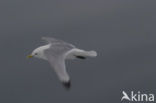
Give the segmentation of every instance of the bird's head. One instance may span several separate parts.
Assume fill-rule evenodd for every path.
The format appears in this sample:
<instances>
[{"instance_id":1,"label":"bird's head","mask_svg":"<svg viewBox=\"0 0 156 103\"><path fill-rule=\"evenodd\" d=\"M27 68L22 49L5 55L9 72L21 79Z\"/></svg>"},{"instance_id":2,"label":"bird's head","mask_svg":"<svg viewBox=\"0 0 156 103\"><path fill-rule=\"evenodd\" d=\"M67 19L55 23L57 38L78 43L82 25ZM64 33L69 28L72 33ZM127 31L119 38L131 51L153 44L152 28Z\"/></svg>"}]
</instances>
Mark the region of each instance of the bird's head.
<instances>
[{"instance_id":1,"label":"bird's head","mask_svg":"<svg viewBox=\"0 0 156 103\"><path fill-rule=\"evenodd\" d=\"M42 59L45 59L44 53L44 49L42 47L38 47L40 48L37 48L34 50L33 51L30 55L27 56L27 58L31 58L34 57Z\"/></svg>"}]
</instances>

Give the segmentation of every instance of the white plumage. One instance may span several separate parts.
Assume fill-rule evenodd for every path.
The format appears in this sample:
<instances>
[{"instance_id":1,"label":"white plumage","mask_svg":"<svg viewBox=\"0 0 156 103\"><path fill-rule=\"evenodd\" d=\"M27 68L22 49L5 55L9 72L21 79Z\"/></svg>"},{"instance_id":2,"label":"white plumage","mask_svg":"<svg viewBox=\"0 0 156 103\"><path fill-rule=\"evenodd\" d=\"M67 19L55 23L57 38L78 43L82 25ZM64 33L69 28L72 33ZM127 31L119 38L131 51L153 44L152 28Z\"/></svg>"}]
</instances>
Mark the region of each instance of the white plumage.
<instances>
[{"instance_id":1,"label":"white plumage","mask_svg":"<svg viewBox=\"0 0 156 103\"><path fill-rule=\"evenodd\" d=\"M65 60L68 59L74 59L78 58L81 59L85 59L87 57L96 57L97 55L98 54L94 51L87 51L76 48L74 45L67 43L61 40L58 40L54 38L43 37L42 39L48 42L48 44L47 45L41 46L37 48L33 51L31 55L32 57L36 57L42 59L47 60L54 69L56 73L59 78L59 80L63 83L66 88L70 88L70 78L66 70L65 64Z\"/></svg>"}]
</instances>

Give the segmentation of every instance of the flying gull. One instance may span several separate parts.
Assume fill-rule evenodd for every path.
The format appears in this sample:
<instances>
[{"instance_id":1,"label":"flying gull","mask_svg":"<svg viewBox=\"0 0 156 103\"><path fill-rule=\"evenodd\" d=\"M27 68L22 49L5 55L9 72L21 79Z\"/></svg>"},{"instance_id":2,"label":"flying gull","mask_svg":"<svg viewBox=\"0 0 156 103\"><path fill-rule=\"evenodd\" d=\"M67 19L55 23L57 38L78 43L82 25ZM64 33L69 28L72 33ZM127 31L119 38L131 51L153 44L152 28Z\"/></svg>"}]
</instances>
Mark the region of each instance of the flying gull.
<instances>
[{"instance_id":1,"label":"flying gull","mask_svg":"<svg viewBox=\"0 0 156 103\"><path fill-rule=\"evenodd\" d=\"M70 78L66 70L65 61L67 59L85 59L87 57L96 57L97 55L98 54L94 51L87 51L80 49L77 48L73 45L69 43L65 42L64 41L53 38L47 37L43 37L42 40L45 40L48 44L39 47L34 50L33 51L29 56L28 54L28 58L36 57L42 59L47 60L50 64L56 73L59 79L63 84L65 87L65 88L69 89L71 85Z\"/></svg>"}]
</instances>

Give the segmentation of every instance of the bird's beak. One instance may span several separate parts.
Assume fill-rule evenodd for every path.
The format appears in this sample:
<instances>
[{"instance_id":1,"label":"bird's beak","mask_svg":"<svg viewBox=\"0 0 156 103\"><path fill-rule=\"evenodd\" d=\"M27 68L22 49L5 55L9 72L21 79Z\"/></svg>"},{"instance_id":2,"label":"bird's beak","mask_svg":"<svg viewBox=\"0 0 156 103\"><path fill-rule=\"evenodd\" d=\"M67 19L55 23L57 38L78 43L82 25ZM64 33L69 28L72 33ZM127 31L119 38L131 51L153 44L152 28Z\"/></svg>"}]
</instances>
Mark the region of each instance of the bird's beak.
<instances>
[{"instance_id":1,"label":"bird's beak","mask_svg":"<svg viewBox=\"0 0 156 103\"><path fill-rule=\"evenodd\" d=\"M32 58L33 56L32 55L28 55L27 58Z\"/></svg>"}]
</instances>

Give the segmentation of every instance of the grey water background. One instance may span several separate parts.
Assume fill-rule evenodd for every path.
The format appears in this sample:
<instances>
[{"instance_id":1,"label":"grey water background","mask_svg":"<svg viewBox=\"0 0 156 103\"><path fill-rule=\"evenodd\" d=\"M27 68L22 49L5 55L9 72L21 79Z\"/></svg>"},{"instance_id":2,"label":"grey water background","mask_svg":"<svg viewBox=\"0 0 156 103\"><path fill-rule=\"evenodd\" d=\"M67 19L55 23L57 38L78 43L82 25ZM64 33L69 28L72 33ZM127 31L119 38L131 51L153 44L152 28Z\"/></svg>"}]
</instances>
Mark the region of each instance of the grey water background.
<instances>
[{"instance_id":1,"label":"grey water background","mask_svg":"<svg viewBox=\"0 0 156 103\"><path fill-rule=\"evenodd\" d=\"M156 48L156 0L0 0L0 48L0 103L79 103L120 103L123 90L129 93L132 91L144 93L151 93L156 94ZM44 36L55 37L64 40L73 44L80 48L87 50L96 50L98 54L97 58L91 58L84 60L67 61L67 68L72 80L72 87L70 91L66 91L58 80L52 69L46 61L36 59L26 60L26 55L30 53L35 47L46 44L39 39Z\"/></svg>"}]
</instances>

